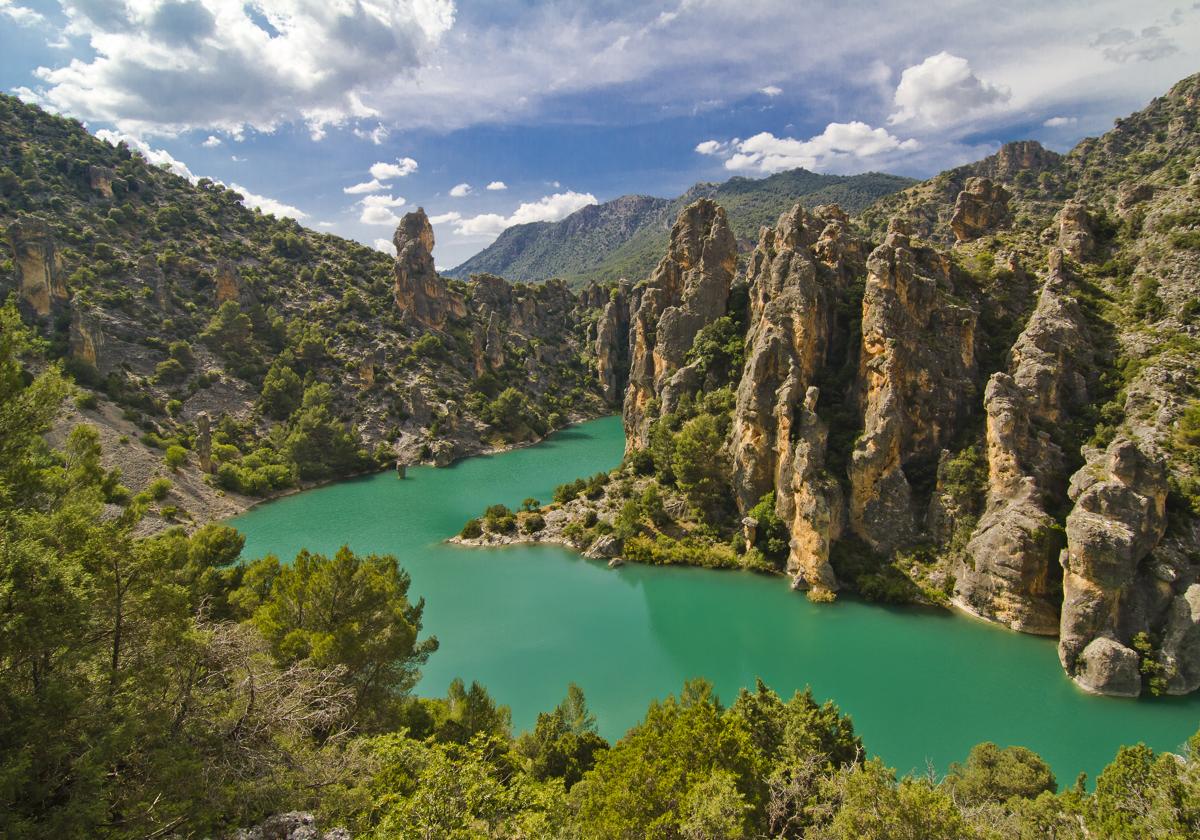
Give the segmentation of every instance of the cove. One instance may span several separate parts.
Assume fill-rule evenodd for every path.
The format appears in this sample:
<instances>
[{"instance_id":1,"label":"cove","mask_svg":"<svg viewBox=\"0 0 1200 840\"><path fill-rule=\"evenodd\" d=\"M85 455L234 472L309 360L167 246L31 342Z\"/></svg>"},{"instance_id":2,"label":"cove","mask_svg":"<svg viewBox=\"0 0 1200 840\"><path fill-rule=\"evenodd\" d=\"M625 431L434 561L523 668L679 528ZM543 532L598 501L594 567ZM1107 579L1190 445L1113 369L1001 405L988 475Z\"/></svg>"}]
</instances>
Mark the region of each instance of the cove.
<instances>
[{"instance_id":1,"label":"cove","mask_svg":"<svg viewBox=\"0 0 1200 840\"><path fill-rule=\"evenodd\" d=\"M616 571L551 545L472 550L442 543L488 504L502 502L516 508L527 496L548 502L557 484L616 466L624 450L620 418L610 417L568 428L534 447L465 460L447 468L412 467L403 481L390 472L330 485L264 504L229 522L246 534L245 559L271 552L287 560L302 548L331 554L343 543L360 552L395 553L413 577L412 595L426 598L425 633L438 636L441 646L423 670L419 694L439 697L454 677L479 681L512 710L515 731L531 728L538 713L559 703L570 680L583 687L604 736L614 741L643 716L650 700L679 690L685 678L709 678L726 704L759 676L784 697L809 685L819 700L833 699L852 719L868 750L902 772L925 769L929 761L941 772L981 740L1030 747L1049 761L1063 787L1082 770L1094 778L1122 746L1142 741L1157 750L1176 749L1200 726L1200 696L1137 700L1091 697L1077 689L1060 670L1053 640L1021 635L967 618L933 611L888 608L844 599L833 605L813 605L779 579L741 572L628 565Z\"/></svg>"}]
</instances>

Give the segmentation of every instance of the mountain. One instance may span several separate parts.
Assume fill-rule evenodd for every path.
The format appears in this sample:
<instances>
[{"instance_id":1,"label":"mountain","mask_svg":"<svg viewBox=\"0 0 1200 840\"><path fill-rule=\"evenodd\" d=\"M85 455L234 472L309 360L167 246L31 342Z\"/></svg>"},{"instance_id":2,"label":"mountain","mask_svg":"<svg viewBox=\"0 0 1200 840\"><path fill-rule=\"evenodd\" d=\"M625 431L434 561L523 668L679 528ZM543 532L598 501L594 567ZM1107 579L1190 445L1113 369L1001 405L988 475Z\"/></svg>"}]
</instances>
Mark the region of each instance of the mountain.
<instances>
[{"instance_id":1,"label":"mountain","mask_svg":"<svg viewBox=\"0 0 1200 840\"><path fill-rule=\"evenodd\" d=\"M248 497L271 495L292 487L400 462L443 462L508 443L533 440L575 418L597 415L603 404L582 360L580 301L561 283L517 287L492 276L470 284L442 278L433 269L433 232L423 211L407 214L394 237L398 258L246 208L236 192L203 178L196 185L151 164L123 144L115 147L90 135L81 124L0 96L0 228L6 253L0 260L0 302L7 296L47 342L47 359L62 363L83 390L59 426L85 421L99 430L107 457L136 492L163 478L174 485L148 527L226 516L250 504Z\"/></svg>"},{"instance_id":2,"label":"mountain","mask_svg":"<svg viewBox=\"0 0 1200 840\"><path fill-rule=\"evenodd\" d=\"M795 205L763 232L741 272L733 216L714 198L702 197L679 212L663 257L644 282L618 284L590 334L606 399L623 408L627 456L621 469L561 488L533 540L567 541L593 556L660 564L688 564L779 572L818 602L849 590L868 600L950 607L1019 632L1057 637L1060 665L1083 690L1107 695L1186 694L1200 690L1200 237L1200 81L1198 74L1065 156L1024 141L880 199L854 220L837 208ZM464 533L468 542L512 542L485 520Z\"/></svg>"},{"instance_id":3,"label":"mountain","mask_svg":"<svg viewBox=\"0 0 1200 840\"><path fill-rule=\"evenodd\" d=\"M488 273L531 282L561 277L574 287L593 281L610 281L625 277L636 280L648 275L667 246L671 225L682 209L699 198L712 198L726 209L742 252L749 252L761 226L773 224L780 214L800 199L808 206L837 203L850 212L859 212L877 199L913 184L914 180L875 172L852 176L821 175L798 168L761 179L735 177L723 183L699 183L674 200L642 196L623 196L605 203L582 208L561 221L529 223L508 228L490 246L445 274L464 279L475 273Z\"/></svg>"}]
</instances>

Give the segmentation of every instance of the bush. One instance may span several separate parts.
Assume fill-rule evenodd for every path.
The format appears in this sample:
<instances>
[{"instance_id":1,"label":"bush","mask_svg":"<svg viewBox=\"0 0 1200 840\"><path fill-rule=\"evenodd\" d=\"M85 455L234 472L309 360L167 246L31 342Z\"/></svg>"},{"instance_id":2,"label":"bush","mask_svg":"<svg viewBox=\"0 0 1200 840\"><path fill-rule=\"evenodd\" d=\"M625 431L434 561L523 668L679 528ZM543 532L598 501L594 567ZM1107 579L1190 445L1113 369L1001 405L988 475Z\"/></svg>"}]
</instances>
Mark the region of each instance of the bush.
<instances>
[{"instance_id":1,"label":"bush","mask_svg":"<svg viewBox=\"0 0 1200 840\"><path fill-rule=\"evenodd\" d=\"M521 522L521 530L526 533L530 534L538 532L544 529L546 524L542 515L538 513L533 513L526 516Z\"/></svg>"},{"instance_id":2,"label":"bush","mask_svg":"<svg viewBox=\"0 0 1200 840\"><path fill-rule=\"evenodd\" d=\"M153 480L147 488L147 493L154 501L162 501L167 497L171 490L172 486L172 482L168 479L161 477Z\"/></svg>"},{"instance_id":3,"label":"bush","mask_svg":"<svg viewBox=\"0 0 1200 840\"><path fill-rule=\"evenodd\" d=\"M508 507L502 504L495 504L486 509L484 519L484 527L494 533L509 533L516 529L516 517Z\"/></svg>"},{"instance_id":4,"label":"bush","mask_svg":"<svg viewBox=\"0 0 1200 840\"><path fill-rule=\"evenodd\" d=\"M188 460L188 453L186 449L179 445L175 444L168 447L165 453L164 460L167 466L174 472L186 464Z\"/></svg>"},{"instance_id":5,"label":"bush","mask_svg":"<svg viewBox=\"0 0 1200 840\"><path fill-rule=\"evenodd\" d=\"M478 518L473 518L466 522L460 532L459 536L465 539L475 539L481 537L483 533L483 528Z\"/></svg>"}]
</instances>

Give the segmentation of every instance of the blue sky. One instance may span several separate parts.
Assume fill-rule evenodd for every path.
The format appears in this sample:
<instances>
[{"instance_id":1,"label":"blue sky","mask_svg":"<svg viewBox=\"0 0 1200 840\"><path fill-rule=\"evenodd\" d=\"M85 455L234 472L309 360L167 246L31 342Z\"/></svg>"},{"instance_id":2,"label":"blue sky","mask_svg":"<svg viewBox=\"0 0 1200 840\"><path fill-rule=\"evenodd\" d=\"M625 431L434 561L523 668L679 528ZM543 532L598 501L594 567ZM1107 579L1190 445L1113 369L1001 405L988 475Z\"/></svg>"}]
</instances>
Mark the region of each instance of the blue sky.
<instances>
[{"instance_id":1,"label":"blue sky","mask_svg":"<svg viewBox=\"0 0 1200 840\"><path fill-rule=\"evenodd\" d=\"M1200 69L1200 3L1116 0L1081 2L806 2L802 0L676 0L667 3L399 0L0 0L0 88L80 119L102 138L127 140L182 174L221 180L267 211L293 215L306 225L386 247L397 218L422 205L435 221L437 264L451 267L485 246L509 223L560 218L586 204L633 192L673 196L697 181L760 176L798 165L824 172L888 171L921 177L988 154L1006 140L1034 138L1063 151Z\"/></svg>"}]
</instances>

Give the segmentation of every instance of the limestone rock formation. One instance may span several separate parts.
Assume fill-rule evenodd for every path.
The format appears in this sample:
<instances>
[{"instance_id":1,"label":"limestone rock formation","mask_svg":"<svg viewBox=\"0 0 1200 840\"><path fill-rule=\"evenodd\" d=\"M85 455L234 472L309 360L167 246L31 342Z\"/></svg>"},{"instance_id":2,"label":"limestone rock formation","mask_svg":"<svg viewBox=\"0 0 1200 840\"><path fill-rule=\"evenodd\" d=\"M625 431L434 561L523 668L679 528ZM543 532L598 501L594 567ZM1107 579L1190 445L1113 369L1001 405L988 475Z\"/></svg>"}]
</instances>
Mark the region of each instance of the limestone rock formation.
<instances>
[{"instance_id":1,"label":"limestone rock formation","mask_svg":"<svg viewBox=\"0 0 1200 840\"><path fill-rule=\"evenodd\" d=\"M648 444L649 428L655 414L651 403L658 401L663 412L671 411L672 403L689 390L689 372L680 370L699 330L724 314L737 262L737 244L723 209L710 199L701 199L682 210L673 228L669 250L647 282L631 324L630 381L626 394L623 414L628 447L643 448Z\"/></svg>"},{"instance_id":2,"label":"limestone rock formation","mask_svg":"<svg viewBox=\"0 0 1200 840\"><path fill-rule=\"evenodd\" d=\"M1163 663L1167 671L1167 694L1186 694L1200 688L1200 583L1194 583L1172 600L1166 616L1161 650Z\"/></svg>"},{"instance_id":3,"label":"limestone rock formation","mask_svg":"<svg viewBox=\"0 0 1200 840\"><path fill-rule=\"evenodd\" d=\"M240 273L236 265L228 260L221 260L216 264L214 279L216 301L217 307L228 301L240 302L242 291L242 286Z\"/></svg>"},{"instance_id":4,"label":"limestone rock formation","mask_svg":"<svg viewBox=\"0 0 1200 840\"><path fill-rule=\"evenodd\" d=\"M1066 521L1067 546L1060 557L1064 572L1059 654L1062 665L1080 686L1095 693L1135 696L1141 689L1137 652L1131 648L1134 635L1154 629L1151 624L1161 611L1152 600L1171 601L1169 584L1165 591L1152 580L1153 574L1145 562L1166 529L1167 478L1163 463L1127 437L1119 436L1104 450L1086 448L1086 464L1072 477L1069 495L1075 503Z\"/></svg>"},{"instance_id":5,"label":"limestone rock formation","mask_svg":"<svg viewBox=\"0 0 1200 840\"><path fill-rule=\"evenodd\" d=\"M1076 200L1070 200L1065 203L1058 216L1058 245L1068 254L1076 260L1083 260L1095 250L1095 234L1091 217L1083 203Z\"/></svg>"},{"instance_id":6,"label":"limestone rock formation","mask_svg":"<svg viewBox=\"0 0 1200 840\"><path fill-rule=\"evenodd\" d=\"M967 180L963 189L958 195L949 224L958 242L972 240L1007 224L1010 218L1008 203L1011 195L1004 187L988 178L972 177Z\"/></svg>"},{"instance_id":7,"label":"limestone rock formation","mask_svg":"<svg viewBox=\"0 0 1200 840\"><path fill-rule=\"evenodd\" d=\"M1053 168L1061 163L1062 155L1046 148L1036 141L1026 141L1015 141L1003 144L996 154L985 159L974 167L979 175L1002 181L1010 181L1023 171L1034 174Z\"/></svg>"},{"instance_id":8,"label":"limestone rock formation","mask_svg":"<svg viewBox=\"0 0 1200 840\"><path fill-rule=\"evenodd\" d=\"M35 218L24 218L12 223L7 232L12 252L19 298L39 316L48 316L53 307L65 303L68 298L61 255L57 249L52 230L46 222Z\"/></svg>"},{"instance_id":9,"label":"limestone rock formation","mask_svg":"<svg viewBox=\"0 0 1200 840\"><path fill-rule=\"evenodd\" d=\"M394 294L396 305L408 318L425 327L439 329L451 318L463 318L467 312L463 296L452 291L435 270L432 252L434 245L433 229L422 207L403 216L393 238L397 253L394 270Z\"/></svg>"},{"instance_id":10,"label":"limestone rock formation","mask_svg":"<svg viewBox=\"0 0 1200 840\"><path fill-rule=\"evenodd\" d=\"M799 204L781 217L776 228L763 230L747 271L750 301L747 359L737 392L729 446L734 494L739 508L744 514L768 492L775 492L777 513L788 526L792 537L788 566L800 585L836 589L836 581L828 564L829 548L841 529L841 494L836 482L822 480L827 432L815 410L819 392L812 384L818 371L826 365L834 345L844 346L846 329L837 322L838 303L852 275L862 269L861 246L848 233L845 214L835 207L822 207L811 217Z\"/></svg>"},{"instance_id":11,"label":"limestone rock formation","mask_svg":"<svg viewBox=\"0 0 1200 840\"><path fill-rule=\"evenodd\" d=\"M1047 430L1062 427L1073 412L1088 403L1086 374L1091 364L1092 353L1085 317L1072 294L1074 284L1064 271L1061 251L1051 253L1049 274L1041 290L1036 307L1009 354L1008 370L992 374L984 396L989 472L987 506L955 571L957 605L1020 631L1050 635L1058 634L1060 583L1058 526L1048 511L1064 503L1067 482L1065 454Z\"/></svg>"},{"instance_id":12,"label":"limestone rock formation","mask_svg":"<svg viewBox=\"0 0 1200 840\"><path fill-rule=\"evenodd\" d=\"M87 309L75 302L72 306L68 340L69 350L72 357L93 367L99 368L101 359L101 351L104 342L100 321L96 313Z\"/></svg>"},{"instance_id":13,"label":"limestone rock formation","mask_svg":"<svg viewBox=\"0 0 1200 840\"><path fill-rule=\"evenodd\" d=\"M629 334L632 303L631 289L628 281L622 280L614 289L611 296L604 305L595 330L594 351L596 359L596 371L602 395L608 404L617 405L622 401L628 381L630 364L629 353Z\"/></svg>"},{"instance_id":14,"label":"limestone rock formation","mask_svg":"<svg viewBox=\"0 0 1200 840\"><path fill-rule=\"evenodd\" d=\"M113 182L116 177L116 172L111 168L92 165L88 168L89 184L91 188L107 198L113 198Z\"/></svg>"},{"instance_id":15,"label":"limestone rock formation","mask_svg":"<svg viewBox=\"0 0 1200 840\"><path fill-rule=\"evenodd\" d=\"M886 553L910 540L915 534L917 502L905 468L923 463L931 474L942 447L959 429L974 393L975 359L975 332L978 310L954 301L949 294L953 286L950 264L941 253L912 246L908 220L897 218L891 222L886 240L869 256L862 308L862 339L857 387L864 429L851 455L849 520L852 530L877 552Z\"/></svg>"}]
</instances>

